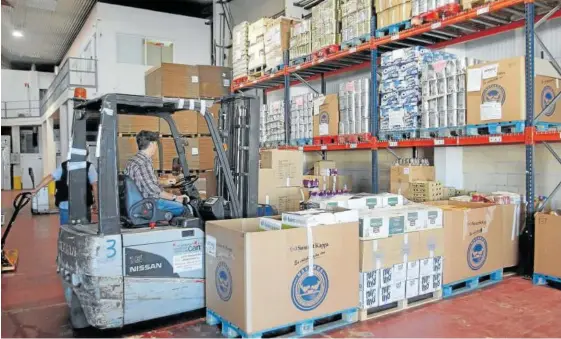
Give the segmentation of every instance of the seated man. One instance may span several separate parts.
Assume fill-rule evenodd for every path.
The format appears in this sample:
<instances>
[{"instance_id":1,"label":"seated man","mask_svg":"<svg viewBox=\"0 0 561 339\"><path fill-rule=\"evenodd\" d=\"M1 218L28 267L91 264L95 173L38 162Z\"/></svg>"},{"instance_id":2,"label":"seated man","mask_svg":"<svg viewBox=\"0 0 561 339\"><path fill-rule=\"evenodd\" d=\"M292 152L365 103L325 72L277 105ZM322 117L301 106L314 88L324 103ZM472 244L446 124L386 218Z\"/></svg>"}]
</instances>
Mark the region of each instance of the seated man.
<instances>
[{"instance_id":1,"label":"seated man","mask_svg":"<svg viewBox=\"0 0 561 339\"><path fill-rule=\"evenodd\" d=\"M129 160L126 165L125 174L132 179L142 194L144 198L153 198L157 199L157 207L159 210L168 211L172 213L174 217L184 215L187 211L186 207L182 204L183 200L188 197L184 195L178 196L167 192L161 189L159 185L158 180L154 172L152 158L158 151L158 144L159 134L155 132L145 131L141 131L136 138L139 152Z\"/></svg>"}]
</instances>

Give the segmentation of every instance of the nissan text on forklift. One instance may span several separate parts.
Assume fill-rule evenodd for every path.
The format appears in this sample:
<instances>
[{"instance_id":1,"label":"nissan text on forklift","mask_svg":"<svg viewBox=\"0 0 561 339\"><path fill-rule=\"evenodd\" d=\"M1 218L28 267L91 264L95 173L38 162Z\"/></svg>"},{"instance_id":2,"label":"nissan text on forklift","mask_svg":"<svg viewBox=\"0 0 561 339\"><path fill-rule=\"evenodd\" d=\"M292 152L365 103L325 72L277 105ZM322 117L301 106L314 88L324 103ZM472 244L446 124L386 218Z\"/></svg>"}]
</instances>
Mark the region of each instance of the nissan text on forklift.
<instances>
[{"instance_id":1,"label":"nissan text on forklift","mask_svg":"<svg viewBox=\"0 0 561 339\"><path fill-rule=\"evenodd\" d=\"M204 221L243 217L228 159L223 147L219 131L210 113L206 112L212 101L114 94L108 94L93 100L76 100L69 160L69 224L61 226L58 240L57 271L62 281L66 300L70 308L70 322L75 329L93 326L99 329L118 328L134 323L205 308L204 245ZM182 177L173 187L189 197L183 203L191 213L187 216L177 217L158 209L155 199L144 198L132 179L118 173L118 115L156 116L168 123L174 140L180 166ZM224 194L202 200L194 184L198 176L191 175L186 161L184 143L173 120L173 113L182 110L194 110L200 112L205 118L214 144L217 168L221 169ZM88 221L87 193L85 189L87 180L85 151L86 127L97 126L96 158L98 169L98 223Z\"/></svg>"}]
</instances>

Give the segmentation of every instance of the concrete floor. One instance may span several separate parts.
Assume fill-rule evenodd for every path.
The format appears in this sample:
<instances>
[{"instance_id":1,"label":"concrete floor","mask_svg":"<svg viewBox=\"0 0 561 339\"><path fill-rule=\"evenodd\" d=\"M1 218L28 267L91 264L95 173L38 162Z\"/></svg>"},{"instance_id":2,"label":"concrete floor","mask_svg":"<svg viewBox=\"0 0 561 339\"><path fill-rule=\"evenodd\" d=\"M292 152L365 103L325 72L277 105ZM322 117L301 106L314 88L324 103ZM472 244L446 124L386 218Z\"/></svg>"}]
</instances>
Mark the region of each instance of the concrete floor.
<instances>
[{"instance_id":1,"label":"concrete floor","mask_svg":"<svg viewBox=\"0 0 561 339\"><path fill-rule=\"evenodd\" d=\"M1 283L2 295L2 337L115 337L132 336L145 338L160 337L221 337L216 328L207 326L201 318L202 313L188 314L144 323L117 331L104 332L92 330L73 332L68 321L68 311L55 268L55 260L58 219L57 215L31 217L30 210L26 208L20 214L8 238L6 248L20 250L19 264L16 273L3 274ZM530 281L517 277L511 277L496 285L479 291L395 315L355 324L346 328L316 337L561 337L561 291L550 287L533 286ZM2 209L7 222L11 213L12 200L18 192L6 192L2 191Z\"/></svg>"}]
</instances>

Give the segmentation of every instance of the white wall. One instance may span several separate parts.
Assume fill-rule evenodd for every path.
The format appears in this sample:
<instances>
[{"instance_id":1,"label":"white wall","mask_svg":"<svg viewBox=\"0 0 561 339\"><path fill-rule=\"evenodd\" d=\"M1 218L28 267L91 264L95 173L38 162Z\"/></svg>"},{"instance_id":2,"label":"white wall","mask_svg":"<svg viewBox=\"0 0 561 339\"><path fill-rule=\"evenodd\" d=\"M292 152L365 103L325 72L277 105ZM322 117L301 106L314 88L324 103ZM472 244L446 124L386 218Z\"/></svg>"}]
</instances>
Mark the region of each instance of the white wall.
<instances>
[{"instance_id":1,"label":"white wall","mask_svg":"<svg viewBox=\"0 0 561 339\"><path fill-rule=\"evenodd\" d=\"M1 101L16 101L39 100L39 89L47 89L54 78L54 73L31 71L26 71L6 69L2 69L1 72L2 83L1 90ZM24 86L27 83L29 87Z\"/></svg>"},{"instance_id":2,"label":"white wall","mask_svg":"<svg viewBox=\"0 0 561 339\"><path fill-rule=\"evenodd\" d=\"M145 94L144 79L145 72L152 66L117 63L117 34L128 34L150 39L156 39L162 41L172 42L174 51L174 63L191 64L210 64L210 27L204 24L205 20L196 18L112 5L98 2L96 14L98 18L97 25L97 31L98 87L98 95L110 92L117 92L131 94Z\"/></svg>"}]
</instances>

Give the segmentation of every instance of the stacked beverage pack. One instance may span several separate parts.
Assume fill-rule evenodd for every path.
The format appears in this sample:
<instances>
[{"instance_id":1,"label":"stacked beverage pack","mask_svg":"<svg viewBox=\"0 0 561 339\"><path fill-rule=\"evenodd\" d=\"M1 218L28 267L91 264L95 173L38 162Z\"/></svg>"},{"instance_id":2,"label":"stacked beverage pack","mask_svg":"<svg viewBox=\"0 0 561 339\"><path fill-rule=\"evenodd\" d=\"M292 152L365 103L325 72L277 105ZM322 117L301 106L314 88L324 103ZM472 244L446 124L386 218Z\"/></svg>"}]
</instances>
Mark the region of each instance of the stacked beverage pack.
<instances>
[{"instance_id":1,"label":"stacked beverage pack","mask_svg":"<svg viewBox=\"0 0 561 339\"><path fill-rule=\"evenodd\" d=\"M422 83L422 111L421 128L428 128L455 127L466 125L466 72L467 66L474 63L474 59L460 58L448 54L447 59L429 63L423 65L421 81Z\"/></svg>"},{"instance_id":2,"label":"stacked beverage pack","mask_svg":"<svg viewBox=\"0 0 561 339\"><path fill-rule=\"evenodd\" d=\"M380 131L411 131L416 130L421 127L421 101L422 97L421 82L422 69L424 64L446 59L452 58L452 54L432 50L417 46L409 48L396 50L382 54L381 63L382 75L380 85Z\"/></svg>"},{"instance_id":3,"label":"stacked beverage pack","mask_svg":"<svg viewBox=\"0 0 561 339\"><path fill-rule=\"evenodd\" d=\"M351 40L355 38L370 35L370 21L372 17L373 7L372 0L341 0L342 26L341 33L343 42Z\"/></svg>"},{"instance_id":4,"label":"stacked beverage pack","mask_svg":"<svg viewBox=\"0 0 561 339\"><path fill-rule=\"evenodd\" d=\"M311 52L311 23L309 19L299 21L293 21L291 28L290 43L290 53L289 55L291 60L309 55Z\"/></svg>"},{"instance_id":5,"label":"stacked beverage pack","mask_svg":"<svg viewBox=\"0 0 561 339\"><path fill-rule=\"evenodd\" d=\"M291 121L290 140L295 141L301 139L311 139L313 136L313 101L316 95L309 93L304 95L294 96L291 99L291 108L290 112L291 116Z\"/></svg>"},{"instance_id":6,"label":"stacked beverage pack","mask_svg":"<svg viewBox=\"0 0 561 339\"><path fill-rule=\"evenodd\" d=\"M284 106L284 102L281 100L271 102L267 105L263 105L261 110L260 121L260 140L261 146L276 146L285 142L285 129Z\"/></svg>"},{"instance_id":7,"label":"stacked beverage pack","mask_svg":"<svg viewBox=\"0 0 561 339\"><path fill-rule=\"evenodd\" d=\"M266 63L265 54L265 36L267 25L271 19L267 18L262 18L252 23L248 27L248 45L249 43L248 52L248 70L256 70L264 68Z\"/></svg>"},{"instance_id":8,"label":"stacked beverage pack","mask_svg":"<svg viewBox=\"0 0 561 339\"><path fill-rule=\"evenodd\" d=\"M249 24L246 20L234 27L232 34L233 34L233 56L232 60L233 72L233 77L234 79L248 75L248 60L249 62L248 49L249 46L248 41L248 34Z\"/></svg>"},{"instance_id":9,"label":"stacked beverage pack","mask_svg":"<svg viewBox=\"0 0 561 339\"><path fill-rule=\"evenodd\" d=\"M369 106L370 106L369 96L370 88L370 78L360 78L358 79L342 83L339 86L339 108L340 112L339 121L339 134L351 134L368 133L370 130Z\"/></svg>"},{"instance_id":10,"label":"stacked beverage pack","mask_svg":"<svg viewBox=\"0 0 561 339\"><path fill-rule=\"evenodd\" d=\"M339 23L339 0L325 0L312 8L312 20L311 24L312 28L312 51L314 52L331 45L338 44L340 40Z\"/></svg>"}]
</instances>

